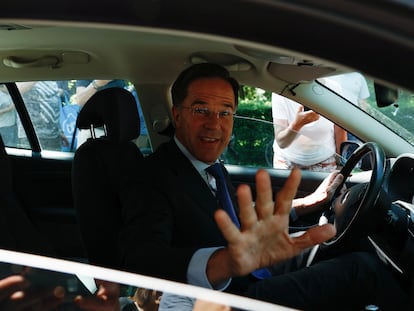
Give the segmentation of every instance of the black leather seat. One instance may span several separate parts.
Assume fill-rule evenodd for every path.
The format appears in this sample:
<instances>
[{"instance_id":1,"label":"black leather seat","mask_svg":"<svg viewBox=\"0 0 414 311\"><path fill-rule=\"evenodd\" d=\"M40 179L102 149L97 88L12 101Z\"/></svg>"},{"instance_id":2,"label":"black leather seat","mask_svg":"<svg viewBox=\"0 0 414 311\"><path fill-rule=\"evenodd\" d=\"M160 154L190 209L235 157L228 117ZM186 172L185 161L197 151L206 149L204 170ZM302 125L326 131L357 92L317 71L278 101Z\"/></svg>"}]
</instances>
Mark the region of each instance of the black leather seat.
<instances>
[{"instance_id":1,"label":"black leather seat","mask_svg":"<svg viewBox=\"0 0 414 311\"><path fill-rule=\"evenodd\" d=\"M140 135L140 121L136 102L132 94L123 88L108 88L95 93L86 103L79 113L77 120L77 129L90 129L92 138L90 138L78 148L75 154L72 171L73 195L84 246L90 263L111 268L119 268L117 255L118 233L122 224L122 214L123 198L133 185L132 181L139 172L143 157L138 147L132 141ZM104 137L94 138L94 130L99 127L103 127L106 133Z\"/></svg>"}]
</instances>

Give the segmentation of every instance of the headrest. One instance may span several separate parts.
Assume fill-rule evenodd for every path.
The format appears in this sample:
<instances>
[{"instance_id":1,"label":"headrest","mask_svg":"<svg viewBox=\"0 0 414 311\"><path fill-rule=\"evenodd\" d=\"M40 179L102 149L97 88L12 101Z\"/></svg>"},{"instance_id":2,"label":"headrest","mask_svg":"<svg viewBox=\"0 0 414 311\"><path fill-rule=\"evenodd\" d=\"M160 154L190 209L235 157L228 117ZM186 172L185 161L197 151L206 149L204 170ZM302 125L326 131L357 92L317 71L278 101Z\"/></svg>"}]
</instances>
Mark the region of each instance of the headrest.
<instances>
[{"instance_id":1,"label":"headrest","mask_svg":"<svg viewBox=\"0 0 414 311\"><path fill-rule=\"evenodd\" d=\"M136 101L133 95L128 91L122 88L116 87L101 90L96 93L85 103L78 116L76 126L80 129L88 129L106 126L106 135L108 139L117 142L131 141L140 135L140 119Z\"/></svg>"}]
</instances>

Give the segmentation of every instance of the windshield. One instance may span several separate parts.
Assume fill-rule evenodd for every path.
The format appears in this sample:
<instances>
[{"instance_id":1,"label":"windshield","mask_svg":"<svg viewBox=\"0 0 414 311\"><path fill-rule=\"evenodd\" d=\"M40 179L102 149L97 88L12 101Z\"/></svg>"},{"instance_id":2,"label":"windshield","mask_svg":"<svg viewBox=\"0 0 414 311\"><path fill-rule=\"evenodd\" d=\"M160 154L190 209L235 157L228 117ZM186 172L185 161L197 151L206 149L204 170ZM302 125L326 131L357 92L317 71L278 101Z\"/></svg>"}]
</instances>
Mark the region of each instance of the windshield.
<instances>
[{"instance_id":1,"label":"windshield","mask_svg":"<svg viewBox=\"0 0 414 311\"><path fill-rule=\"evenodd\" d=\"M318 81L368 114L406 140L412 145L414 145L414 98L411 92L404 90L398 89L396 98L392 104L385 107L380 107L377 102L374 81L357 72L353 72L344 74L331 76Z\"/></svg>"}]
</instances>

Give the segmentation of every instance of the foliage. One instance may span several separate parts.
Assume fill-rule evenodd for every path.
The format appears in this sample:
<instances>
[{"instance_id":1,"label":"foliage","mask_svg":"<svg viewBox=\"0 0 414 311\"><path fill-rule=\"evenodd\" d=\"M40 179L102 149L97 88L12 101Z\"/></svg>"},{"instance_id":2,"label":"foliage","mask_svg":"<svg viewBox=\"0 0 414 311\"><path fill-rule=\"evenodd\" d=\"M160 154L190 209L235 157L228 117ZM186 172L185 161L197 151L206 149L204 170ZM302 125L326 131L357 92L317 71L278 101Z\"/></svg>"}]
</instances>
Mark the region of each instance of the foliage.
<instances>
[{"instance_id":1,"label":"foliage","mask_svg":"<svg viewBox=\"0 0 414 311\"><path fill-rule=\"evenodd\" d=\"M271 166L272 158L271 154L274 135L272 122L271 101L271 93L251 87L243 86L240 93L239 106L235 117L233 135L232 139L226 151L223 155L223 160L229 164L239 164L248 166L261 167Z\"/></svg>"},{"instance_id":2,"label":"foliage","mask_svg":"<svg viewBox=\"0 0 414 311\"><path fill-rule=\"evenodd\" d=\"M381 122L386 125L399 135L414 145L414 98L411 92L409 92L402 90L398 90L398 98L394 104L386 107L377 107L374 85L372 81L368 80L368 87L371 95L367 101L371 108L368 112Z\"/></svg>"},{"instance_id":3,"label":"foliage","mask_svg":"<svg viewBox=\"0 0 414 311\"><path fill-rule=\"evenodd\" d=\"M274 134L272 122L271 93L252 87L242 86L240 91L239 102L239 106L235 117L234 126L233 137L229 145L222 158L227 164L235 164L258 167L271 167L273 155L272 147L274 138ZM411 93L399 90L398 99L396 103L387 107L378 108L376 104L374 85L371 80L367 80L369 91L371 95L367 100L368 105L365 109L374 117L391 128L399 135L405 138L414 145L414 98Z\"/></svg>"}]
</instances>

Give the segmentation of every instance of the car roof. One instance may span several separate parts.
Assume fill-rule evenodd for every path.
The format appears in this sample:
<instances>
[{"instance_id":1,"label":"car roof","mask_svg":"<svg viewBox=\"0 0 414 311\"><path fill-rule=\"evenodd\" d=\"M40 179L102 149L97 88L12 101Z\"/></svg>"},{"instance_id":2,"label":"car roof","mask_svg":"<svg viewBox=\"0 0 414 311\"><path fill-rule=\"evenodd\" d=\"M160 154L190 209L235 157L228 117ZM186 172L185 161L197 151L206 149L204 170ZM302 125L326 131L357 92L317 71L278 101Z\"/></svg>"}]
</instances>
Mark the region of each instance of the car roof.
<instances>
[{"instance_id":1,"label":"car roof","mask_svg":"<svg viewBox=\"0 0 414 311\"><path fill-rule=\"evenodd\" d=\"M122 0L99 4L76 0L65 3L46 0L40 3L24 0L18 3L10 2L0 14L0 82L15 81L85 79L125 79L131 81L137 89L147 125L156 132L151 137L151 147L155 148L169 138L161 134L172 122L169 89L177 74L192 64L207 61L223 64L240 83L289 96L291 92L283 92L301 85L303 91L294 98L299 102L303 101L303 94L311 94L313 81L318 78L351 71L359 71L369 78L390 86L413 91L414 69L414 11L412 6L393 1L353 1L335 0L331 1L233 0L224 1L213 0L206 2L157 0L149 1L136 1ZM353 107L319 102L311 108L365 140L379 141L379 133L370 117L361 114L350 123L349 116ZM396 154L411 147L403 140L397 139L389 153Z\"/></svg>"},{"instance_id":2,"label":"car roof","mask_svg":"<svg viewBox=\"0 0 414 311\"><path fill-rule=\"evenodd\" d=\"M34 79L75 77L121 77L133 80L142 79L170 82L180 71L192 61L213 61L241 65L245 62L253 65L250 71L240 69L236 76L244 82L254 85L254 77L266 70L273 61L279 65L269 84L276 85L291 82L293 76L300 81L353 68L384 81L389 81L410 89L413 78L412 65L414 21L412 8L389 1L329 1L224 1L195 2L191 1L121 1L97 4L77 0L65 3L46 0L39 3L28 1L9 3L1 13L1 37L8 39L0 41L0 56L3 61L0 73L0 80ZM47 55L58 55L63 52L70 63L82 62L87 54L90 61L64 70L64 66L54 72L37 68L32 71L19 72L4 65L4 59L13 56L29 59ZM220 37L233 37L223 47ZM215 40L202 42L196 39L212 36ZM256 46L245 45L243 39L252 40ZM151 47L158 48L155 54ZM130 31L119 31L129 27Z\"/></svg>"}]
</instances>

